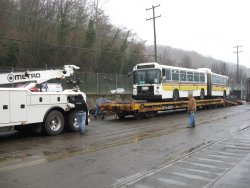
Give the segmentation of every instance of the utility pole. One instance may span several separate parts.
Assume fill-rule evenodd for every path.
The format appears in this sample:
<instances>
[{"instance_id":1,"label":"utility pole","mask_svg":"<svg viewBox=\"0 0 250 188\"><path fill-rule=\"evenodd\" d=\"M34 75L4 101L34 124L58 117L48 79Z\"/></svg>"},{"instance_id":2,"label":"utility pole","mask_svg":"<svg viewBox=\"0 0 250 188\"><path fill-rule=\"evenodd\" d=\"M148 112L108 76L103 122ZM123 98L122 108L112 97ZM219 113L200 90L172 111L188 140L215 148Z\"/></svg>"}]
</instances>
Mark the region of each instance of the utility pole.
<instances>
[{"instance_id":1,"label":"utility pole","mask_svg":"<svg viewBox=\"0 0 250 188\"><path fill-rule=\"evenodd\" d=\"M159 4L155 6L153 4L151 8L147 8L146 11L151 10L152 8L153 12L153 17L152 17L148 19L146 17L146 21L153 20L154 35L154 44L155 58L155 62L157 62L157 52L156 37L156 30L155 23L155 19L161 17L161 15L157 16L155 16L155 8L159 7L161 5Z\"/></svg>"},{"instance_id":2,"label":"utility pole","mask_svg":"<svg viewBox=\"0 0 250 188\"><path fill-rule=\"evenodd\" d=\"M238 46L238 45L232 48L236 48L236 52L233 52L237 54L237 79L236 77L237 81L236 79L237 84L239 84L239 53L243 51L239 51L239 48L243 46Z\"/></svg>"}]
</instances>

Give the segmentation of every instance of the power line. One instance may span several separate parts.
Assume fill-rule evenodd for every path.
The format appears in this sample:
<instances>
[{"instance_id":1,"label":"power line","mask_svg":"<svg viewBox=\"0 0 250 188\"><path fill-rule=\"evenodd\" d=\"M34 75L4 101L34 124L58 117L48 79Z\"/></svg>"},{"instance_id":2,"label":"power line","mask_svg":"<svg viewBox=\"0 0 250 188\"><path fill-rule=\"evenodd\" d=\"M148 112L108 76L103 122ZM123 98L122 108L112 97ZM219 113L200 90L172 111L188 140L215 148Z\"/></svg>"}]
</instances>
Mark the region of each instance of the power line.
<instances>
[{"instance_id":1,"label":"power line","mask_svg":"<svg viewBox=\"0 0 250 188\"><path fill-rule=\"evenodd\" d=\"M244 51L239 51L239 48L243 46L237 46L239 45L236 46L232 48L236 48L236 52L232 52L237 54L237 83L239 83L239 53Z\"/></svg>"},{"instance_id":2,"label":"power line","mask_svg":"<svg viewBox=\"0 0 250 188\"><path fill-rule=\"evenodd\" d=\"M146 21L153 20L154 35L154 43L155 57L155 62L157 62L157 52L156 37L156 32L155 23L155 19L161 17L161 15L157 16L155 16L155 8L159 7L161 5L159 4L155 6L153 4L151 8L147 8L146 11L151 10L152 8L153 12L153 17L148 18L150 19L146 18Z\"/></svg>"}]
</instances>

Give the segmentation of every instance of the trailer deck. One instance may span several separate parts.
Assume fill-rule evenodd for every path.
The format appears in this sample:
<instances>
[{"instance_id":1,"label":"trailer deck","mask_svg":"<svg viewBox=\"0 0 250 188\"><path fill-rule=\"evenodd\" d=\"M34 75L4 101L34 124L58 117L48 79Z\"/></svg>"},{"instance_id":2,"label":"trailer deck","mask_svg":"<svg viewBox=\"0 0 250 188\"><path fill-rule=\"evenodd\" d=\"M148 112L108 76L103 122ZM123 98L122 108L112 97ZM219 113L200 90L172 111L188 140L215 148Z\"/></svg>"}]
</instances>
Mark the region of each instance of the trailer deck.
<instances>
[{"instance_id":1,"label":"trailer deck","mask_svg":"<svg viewBox=\"0 0 250 188\"><path fill-rule=\"evenodd\" d=\"M151 117L155 115L159 111L164 111L182 109L186 109L187 107L188 102L187 100L183 100L181 101L159 102L134 101L130 102L115 102L102 104L101 108L101 112L104 113L111 112L117 114L117 116L121 119L125 118L125 116L132 115L136 117ZM197 106L197 108L199 108L222 107L231 106L240 104L240 102L227 100L223 99L207 99L205 100L196 100Z\"/></svg>"}]
</instances>

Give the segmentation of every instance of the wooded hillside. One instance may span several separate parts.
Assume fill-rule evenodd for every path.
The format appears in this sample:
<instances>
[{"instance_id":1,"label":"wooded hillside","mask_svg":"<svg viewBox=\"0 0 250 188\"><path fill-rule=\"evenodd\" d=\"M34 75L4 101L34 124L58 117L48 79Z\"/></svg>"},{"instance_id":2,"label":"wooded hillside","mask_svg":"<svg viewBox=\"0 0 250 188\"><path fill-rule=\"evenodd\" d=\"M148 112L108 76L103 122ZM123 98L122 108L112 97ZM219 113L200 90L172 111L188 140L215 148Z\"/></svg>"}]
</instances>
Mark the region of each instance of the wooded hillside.
<instances>
[{"instance_id":1,"label":"wooded hillside","mask_svg":"<svg viewBox=\"0 0 250 188\"><path fill-rule=\"evenodd\" d=\"M0 67L31 67L44 68L46 64L51 67L61 66L65 64L74 64L80 66L82 71L114 73L128 73L136 63L145 62L145 51L143 42L137 39L137 37L127 29L123 28L119 28L111 24L101 8L98 7L98 1L82 0L11 0L0 1Z\"/></svg>"}]
</instances>

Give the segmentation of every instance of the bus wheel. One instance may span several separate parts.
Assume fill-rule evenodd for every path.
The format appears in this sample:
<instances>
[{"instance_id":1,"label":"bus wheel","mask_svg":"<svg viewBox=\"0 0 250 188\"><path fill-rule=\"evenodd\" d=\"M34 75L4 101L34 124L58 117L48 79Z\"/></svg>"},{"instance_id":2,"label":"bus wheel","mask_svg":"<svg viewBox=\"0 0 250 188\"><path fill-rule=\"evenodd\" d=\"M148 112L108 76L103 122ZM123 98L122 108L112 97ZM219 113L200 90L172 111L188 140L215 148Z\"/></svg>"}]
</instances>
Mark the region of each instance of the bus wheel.
<instances>
[{"instance_id":1,"label":"bus wheel","mask_svg":"<svg viewBox=\"0 0 250 188\"><path fill-rule=\"evenodd\" d=\"M223 95L223 99L226 99L226 91L224 89Z\"/></svg>"},{"instance_id":2,"label":"bus wheel","mask_svg":"<svg viewBox=\"0 0 250 188\"><path fill-rule=\"evenodd\" d=\"M200 92L200 98L202 101L205 97L205 93L203 87Z\"/></svg>"},{"instance_id":3,"label":"bus wheel","mask_svg":"<svg viewBox=\"0 0 250 188\"><path fill-rule=\"evenodd\" d=\"M50 112L46 117L44 123L44 127L46 134L52 136L52 135L56 135L60 134L63 130L64 126L64 118L61 112L56 110L54 110Z\"/></svg>"},{"instance_id":4,"label":"bus wheel","mask_svg":"<svg viewBox=\"0 0 250 188\"><path fill-rule=\"evenodd\" d=\"M173 92L173 100L176 101L179 99L179 92L176 88Z\"/></svg>"}]
</instances>

